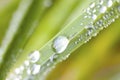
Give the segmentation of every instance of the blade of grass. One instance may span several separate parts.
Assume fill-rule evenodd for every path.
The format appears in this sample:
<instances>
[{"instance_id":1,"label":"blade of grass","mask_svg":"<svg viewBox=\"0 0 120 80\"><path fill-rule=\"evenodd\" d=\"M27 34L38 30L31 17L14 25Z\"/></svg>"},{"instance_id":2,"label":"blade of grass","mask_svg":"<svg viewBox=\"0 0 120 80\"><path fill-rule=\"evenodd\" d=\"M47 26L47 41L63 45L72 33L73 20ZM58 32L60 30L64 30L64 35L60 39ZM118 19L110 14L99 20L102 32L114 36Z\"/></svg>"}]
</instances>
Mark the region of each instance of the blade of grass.
<instances>
[{"instance_id":1,"label":"blade of grass","mask_svg":"<svg viewBox=\"0 0 120 80\"><path fill-rule=\"evenodd\" d=\"M42 48L40 50L41 55L40 60L36 63L41 65L42 65L41 68L40 73L34 76L31 75L27 76L29 77L33 76L31 77L35 79L40 79L41 76L44 76L40 74L46 73L45 69L46 69L50 70L49 69L48 67L52 66L61 61L67 57L66 55L68 55L84 43L85 43L93 36L94 36L101 30L105 27L106 27L111 24L114 20L114 19L118 18L120 14L118 13L120 13L119 8L119 3L115 0L111 6L107 7L105 7L109 5L106 5L104 4L108 3L106 1L101 5L99 5L99 3L97 0L95 3L96 6L94 7L92 3L92 6L90 5L91 8L89 9L91 10L95 9L97 12L96 11L97 20L95 16L96 15L91 16L87 16L87 11L82 14L84 15L82 15L76 19L70 24L65 28L59 33ZM59 46L61 43L58 42L55 42L56 40L59 41L60 38L60 42L63 38L63 42L65 39L65 45L60 46L57 47L60 48L60 52L59 50L56 46L57 46L55 43L57 43ZM114 15L112 15L108 13L112 13ZM105 18L107 14L108 18ZM102 7L96 7L97 6L101 6ZM104 23L101 23L101 19L102 21ZM81 24L80 26L80 23L83 23L83 25ZM82 36L82 39L79 37ZM62 47L64 47L64 48L65 49L61 48ZM91 18L86 18L89 17ZM104 5L105 5L104 7L103 5ZM73 29L74 27L74 31ZM61 39L61 35L62 37ZM69 46L68 44L69 42ZM55 45L54 47L54 43ZM67 46L65 47L63 46ZM49 62L49 66L48 64ZM70 31L72 32L69 32ZM61 53L63 54L60 54Z\"/></svg>"},{"instance_id":2,"label":"blade of grass","mask_svg":"<svg viewBox=\"0 0 120 80\"><path fill-rule=\"evenodd\" d=\"M109 55L112 55L109 52L115 43L117 40L118 42L118 38L120 38L120 29L119 24L120 18L117 20L111 25L107 29L102 31L99 35L86 44L77 49L74 53L73 51L72 57L71 55L70 58L66 61L64 65L60 65L58 71L56 67L55 71L56 70L54 73L53 71L53 75L47 78L47 80L57 79L62 80L88 80L88 79L92 80L94 79L90 79L91 74L101 66L103 65L104 61L108 59ZM55 75L57 71L58 73L58 76L57 74L55 78ZM74 77L73 75L74 73ZM59 71L60 70L62 71ZM54 75L54 78L53 76Z\"/></svg>"},{"instance_id":3,"label":"blade of grass","mask_svg":"<svg viewBox=\"0 0 120 80\"><path fill-rule=\"evenodd\" d=\"M13 16L13 18L11 22L10 26L6 35L5 40L4 38L4 43L2 47L4 48L1 48L5 50L3 50L3 54L1 56L2 60L1 67L2 69L3 65L2 64L4 64L4 66L8 67L8 68L3 71L9 72L9 68L13 65L16 60L15 60L18 55L19 57L19 54L17 54L23 47L25 43L29 38L37 25L38 25L39 21L43 14L49 7L45 6L47 5L44 6L44 0L22 0L20 5L19 5L18 9ZM6 74L6 73L4 74L0 74L0 79L4 79ZM9 37L9 42L8 40ZM4 59L3 57L4 54ZM10 57L9 59L7 58ZM27 17L26 15L27 13ZM22 32L22 36L21 34ZM5 61L5 65L4 63ZM13 49L15 50L12 50ZM9 64L9 67L8 66Z\"/></svg>"},{"instance_id":4,"label":"blade of grass","mask_svg":"<svg viewBox=\"0 0 120 80\"><path fill-rule=\"evenodd\" d=\"M21 0L8 0L8 2L7 2L3 0L1 1L0 2L0 19L1 17L0 22L0 45L1 47L2 40L8 27L8 25L12 16L13 13L16 9L20 1ZM8 15L8 13L9 13L9 14Z\"/></svg>"}]
</instances>

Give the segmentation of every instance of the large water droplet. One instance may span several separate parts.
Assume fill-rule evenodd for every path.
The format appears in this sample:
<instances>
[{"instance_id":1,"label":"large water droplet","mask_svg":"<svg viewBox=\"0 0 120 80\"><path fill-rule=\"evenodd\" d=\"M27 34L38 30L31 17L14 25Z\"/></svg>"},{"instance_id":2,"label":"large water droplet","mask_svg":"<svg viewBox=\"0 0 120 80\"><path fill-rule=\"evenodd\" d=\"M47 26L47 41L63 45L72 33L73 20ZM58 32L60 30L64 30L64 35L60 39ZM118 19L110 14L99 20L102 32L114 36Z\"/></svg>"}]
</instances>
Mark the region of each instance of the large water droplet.
<instances>
[{"instance_id":1,"label":"large water droplet","mask_svg":"<svg viewBox=\"0 0 120 80\"><path fill-rule=\"evenodd\" d=\"M64 36L60 36L56 38L53 43L53 47L57 53L62 53L64 50L65 52L65 50L67 47L69 43L69 39L68 41L67 37Z\"/></svg>"},{"instance_id":2,"label":"large water droplet","mask_svg":"<svg viewBox=\"0 0 120 80\"><path fill-rule=\"evenodd\" d=\"M39 73L41 66L36 64L35 63L32 67L32 74L35 75L38 73Z\"/></svg>"},{"instance_id":3,"label":"large water droplet","mask_svg":"<svg viewBox=\"0 0 120 80\"><path fill-rule=\"evenodd\" d=\"M107 10L106 6L102 6L100 9L100 10L101 13L105 13L106 9Z\"/></svg>"},{"instance_id":4,"label":"large water droplet","mask_svg":"<svg viewBox=\"0 0 120 80\"><path fill-rule=\"evenodd\" d=\"M113 3L112 0L108 0L107 6L110 7L111 7Z\"/></svg>"},{"instance_id":5,"label":"large water droplet","mask_svg":"<svg viewBox=\"0 0 120 80\"><path fill-rule=\"evenodd\" d=\"M40 57L40 55L39 51L35 51L29 55L30 62L34 63L38 61Z\"/></svg>"}]
</instances>

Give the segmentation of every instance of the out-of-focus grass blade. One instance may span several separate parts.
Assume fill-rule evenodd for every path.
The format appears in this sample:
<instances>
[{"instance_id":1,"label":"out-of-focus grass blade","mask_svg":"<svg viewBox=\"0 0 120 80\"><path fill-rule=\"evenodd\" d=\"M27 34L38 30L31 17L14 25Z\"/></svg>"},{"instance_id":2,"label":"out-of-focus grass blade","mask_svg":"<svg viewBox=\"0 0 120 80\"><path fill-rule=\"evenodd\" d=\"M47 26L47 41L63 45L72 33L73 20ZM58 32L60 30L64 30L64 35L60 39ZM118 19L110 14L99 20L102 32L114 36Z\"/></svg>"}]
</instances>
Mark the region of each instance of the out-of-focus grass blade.
<instances>
[{"instance_id":1,"label":"out-of-focus grass blade","mask_svg":"<svg viewBox=\"0 0 120 80\"><path fill-rule=\"evenodd\" d=\"M9 23L13 13L16 9L20 1L21 0L11 0L5 1L7 0L1 0L0 3L0 45L1 47L2 40L8 27ZM0 50L1 50L1 49L0 48Z\"/></svg>"},{"instance_id":2,"label":"out-of-focus grass blade","mask_svg":"<svg viewBox=\"0 0 120 80\"><path fill-rule=\"evenodd\" d=\"M3 58L2 61L0 71L1 71L0 75L0 79L3 80L1 79L5 80L4 79L6 75L6 73L8 73L11 66L15 63L17 58L20 54L19 54L21 50L24 46L27 41L33 32L35 28L38 24L43 14L49 7L44 4L44 0L22 0L18 8L18 9L14 14L10 24L9 28L3 41L5 41L2 43L4 43L1 47L3 51L0 57ZM3 57L4 55L4 59ZM4 71L3 69L4 67ZM5 73L2 73L3 72Z\"/></svg>"}]
</instances>

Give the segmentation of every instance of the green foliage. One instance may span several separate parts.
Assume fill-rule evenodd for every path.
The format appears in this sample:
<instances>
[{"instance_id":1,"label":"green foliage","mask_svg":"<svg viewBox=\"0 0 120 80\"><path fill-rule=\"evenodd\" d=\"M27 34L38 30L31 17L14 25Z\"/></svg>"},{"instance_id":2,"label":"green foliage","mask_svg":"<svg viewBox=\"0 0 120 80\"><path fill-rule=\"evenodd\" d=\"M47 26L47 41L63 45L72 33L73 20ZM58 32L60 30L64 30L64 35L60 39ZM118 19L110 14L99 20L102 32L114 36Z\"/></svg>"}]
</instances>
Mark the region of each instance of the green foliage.
<instances>
[{"instance_id":1,"label":"green foliage","mask_svg":"<svg viewBox=\"0 0 120 80\"><path fill-rule=\"evenodd\" d=\"M16 79L20 77L19 76L23 77L21 79L25 79L30 80L28 79L39 80L43 80L45 79L47 74L54 68L56 64L68 58L71 53L81 53L79 50L80 46L86 43L88 44L85 45L87 45L85 49L83 47L83 54L87 47L88 48L92 47L88 42L91 38L96 36L100 31L109 26L113 23L117 23L116 19L119 18L120 14L120 1L118 0L105 0L107 1L98 0L94 1L94 0L89 1L87 0L63 0L59 1L55 0L21 0L20 2L18 1L14 1L9 4L10 5L14 5L9 8L7 8L8 4L4 8L0 10L1 11L0 16L4 18L4 21L0 20L0 28L1 32L0 39L1 40L0 55L1 62L0 67L0 79L3 80L6 78L9 80L16 78ZM96 50L101 51L98 53L104 53L104 54L98 55L100 54L94 55L96 54L90 54L91 57L87 59L90 63L88 67L84 67L85 65L83 64L83 73L81 79L85 79L83 77L87 75L87 71L89 72L90 69L92 69L93 64L97 57L101 62L101 56L107 55L106 54L104 52L113 41L117 39L119 32L119 28L114 35L113 40L112 38L110 42L109 40L108 45L100 50L99 49L99 47L93 48L93 52L97 51ZM10 12L9 16L6 16L9 10L11 11ZM85 58L83 58L82 63L85 63ZM17 9L18 2L20 4L19 5ZM12 75L15 77L10 78L11 76ZM76 80L80 80L79 79L75 78L74 79ZM86 58L89 55L85 55ZM6 30L6 36L5 34L4 36L5 32ZM90 40L94 42L96 41L92 40ZM97 43L98 43L102 41L98 41ZM2 25L4 26L6 27L2 27ZM89 53L87 52L85 51L85 53ZM78 66L79 68L79 65L75 65ZM7 22L7 24L4 23Z\"/></svg>"}]
</instances>

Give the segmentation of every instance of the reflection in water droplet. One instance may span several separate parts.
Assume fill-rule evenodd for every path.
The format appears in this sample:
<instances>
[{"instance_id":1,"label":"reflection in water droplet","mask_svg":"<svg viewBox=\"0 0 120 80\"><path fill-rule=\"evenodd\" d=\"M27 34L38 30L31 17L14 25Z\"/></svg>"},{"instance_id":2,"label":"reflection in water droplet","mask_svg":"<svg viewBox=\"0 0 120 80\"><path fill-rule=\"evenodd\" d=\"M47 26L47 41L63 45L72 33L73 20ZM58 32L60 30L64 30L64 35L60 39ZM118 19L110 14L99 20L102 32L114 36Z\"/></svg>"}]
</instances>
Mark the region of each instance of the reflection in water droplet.
<instances>
[{"instance_id":1,"label":"reflection in water droplet","mask_svg":"<svg viewBox=\"0 0 120 80\"><path fill-rule=\"evenodd\" d=\"M92 16L93 21L94 20L98 17L94 14Z\"/></svg>"},{"instance_id":2,"label":"reflection in water droplet","mask_svg":"<svg viewBox=\"0 0 120 80\"><path fill-rule=\"evenodd\" d=\"M64 36L60 36L56 38L53 43L53 47L57 53L62 53L64 50L65 52L65 50L67 47L69 43L69 39L68 41L67 37Z\"/></svg>"},{"instance_id":3,"label":"reflection in water droplet","mask_svg":"<svg viewBox=\"0 0 120 80\"><path fill-rule=\"evenodd\" d=\"M106 6L102 6L100 9L100 10L101 13L105 13L106 9L107 10Z\"/></svg>"},{"instance_id":4,"label":"reflection in water droplet","mask_svg":"<svg viewBox=\"0 0 120 80\"><path fill-rule=\"evenodd\" d=\"M90 8L93 8L95 5L95 3L92 3L90 6Z\"/></svg>"},{"instance_id":5,"label":"reflection in water droplet","mask_svg":"<svg viewBox=\"0 0 120 80\"><path fill-rule=\"evenodd\" d=\"M16 74L19 74L20 73L20 69L18 68L16 68L15 71Z\"/></svg>"},{"instance_id":6,"label":"reflection in water droplet","mask_svg":"<svg viewBox=\"0 0 120 80\"><path fill-rule=\"evenodd\" d=\"M25 61L24 62L25 66L29 66L29 64L30 64L28 60L27 60Z\"/></svg>"},{"instance_id":7,"label":"reflection in water droplet","mask_svg":"<svg viewBox=\"0 0 120 80\"><path fill-rule=\"evenodd\" d=\"M38 73L39 73L40 69L41 66L36 64L34 64L31 69L32 69L32 74L34 75Z\"/></svg>"},{"instance_id":8,"label":"reflection in water droplet","mask_svg":"<svg viewBox=\"0 0 120 80\"><path fill-rule=\"evenodd\" d=\"M34 63L38 61L40 57L40 55L39 51L35 51L29 55L29 58L30 62Z\"/></svg>"},{"instance_id":9,"label":"reflection in water droplet","mask_svg":"<svg viewBox=\"0 0 120 80\"><path fill-rule=\"evenodd\" d=\"M110 7L111 7L113 3L112 0L108 0L107 6Z\"/></svg>"},{"instance_id":10,"label":"reflection in water droplet","mask_svg":"<svg viewBox=\"0 0 120 80\"><path fill-rule=\"evenodd\" d=\"M27 74L30 75L31 73L31 71L29 67L27 70Z\"/></svg>"},{"instance_id":11,"label":"reflection in water droplet","mask_svg":"<svg viewBox=\"0 0 120 80\"><path fill-rule=\"evenodd\" d=\"M101 0L98 2L102 5L103 4L103 0Z\"/></svg>"},{"instance_id":12,"label":"reflection in water droplet","mask_svg":"<svg viewBox=\"0 0 120 80\"><path fill-rule=\"evenodd\" d=\"M120 13L120 6L118 6L118 10Z\"/></svg>"}]
</instances>

